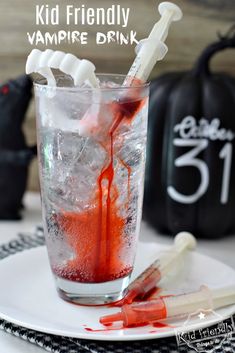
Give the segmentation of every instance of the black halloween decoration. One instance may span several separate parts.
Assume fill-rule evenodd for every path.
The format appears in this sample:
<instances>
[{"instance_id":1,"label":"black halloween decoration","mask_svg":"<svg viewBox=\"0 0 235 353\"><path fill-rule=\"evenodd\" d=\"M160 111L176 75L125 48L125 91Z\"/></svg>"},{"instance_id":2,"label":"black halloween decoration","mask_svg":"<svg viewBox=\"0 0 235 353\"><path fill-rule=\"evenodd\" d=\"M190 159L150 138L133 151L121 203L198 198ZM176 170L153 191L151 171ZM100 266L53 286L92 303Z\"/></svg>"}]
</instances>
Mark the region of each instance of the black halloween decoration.
<instances>
[{"instance_id":1,"label":"black halloween decoration","mask_svg":"<svg viewBox=\"0 0 235 353\"><path fill-rule=\"evenodd\" d=\"M36 153L36 147L27 147L22 129L22 125L29 102L31 98L31 93L32 83L29 77L25 76L22 76L15 80L11 80L0 87L0 219L20 219L20 210L22 206L22 199L26 186L29 163Z\"/></svg>"},{"instance_id":2,"label":"black halloween decoration","mask_svg":"<svg viewBox=\"0 0 235 353\"><path fill-rule=\"evenodd\" d=\"M174 233L184 230L192 231L197 236L212 238L235 232L235 90L235 78L225 74L212 73L209 66L210 59L217 53L222 50L235 47L235 36L229 35L210 45L205 49L190 72L165 74L154 81L151 86L149 117L149 126L144 207L144 217L161 232Z\"/></svg>"}]
</instances>

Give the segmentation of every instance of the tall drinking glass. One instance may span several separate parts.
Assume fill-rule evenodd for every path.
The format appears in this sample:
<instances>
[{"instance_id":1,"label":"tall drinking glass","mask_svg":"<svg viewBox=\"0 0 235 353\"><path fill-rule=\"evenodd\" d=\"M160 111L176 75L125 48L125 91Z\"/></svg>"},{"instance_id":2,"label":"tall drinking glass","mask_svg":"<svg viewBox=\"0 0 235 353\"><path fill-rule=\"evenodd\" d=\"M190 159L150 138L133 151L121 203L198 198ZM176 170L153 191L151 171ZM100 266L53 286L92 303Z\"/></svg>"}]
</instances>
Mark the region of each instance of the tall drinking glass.
<instances>
[{"instance_id":1,"label":"tall drinking glass","mask_svg":"<svg viewBox=\"0 0 235 353\"><path fill-rule=\"evenodd\" d=\"M37 133L40 179L44 229L51 268L59 295L67 301L89 305L105 304L122 298L129 283L134 261L141 219L144 175L148 101L149 88L148 84L139 84L129 87L120 87L125 77L121 75L98 75L101 85L101 89L94 89L87 86L74 88L72 79L65 75L56 76L57 87L49 87L44 79L34 83L36 101Z\"/></svg>"}]
</instances>

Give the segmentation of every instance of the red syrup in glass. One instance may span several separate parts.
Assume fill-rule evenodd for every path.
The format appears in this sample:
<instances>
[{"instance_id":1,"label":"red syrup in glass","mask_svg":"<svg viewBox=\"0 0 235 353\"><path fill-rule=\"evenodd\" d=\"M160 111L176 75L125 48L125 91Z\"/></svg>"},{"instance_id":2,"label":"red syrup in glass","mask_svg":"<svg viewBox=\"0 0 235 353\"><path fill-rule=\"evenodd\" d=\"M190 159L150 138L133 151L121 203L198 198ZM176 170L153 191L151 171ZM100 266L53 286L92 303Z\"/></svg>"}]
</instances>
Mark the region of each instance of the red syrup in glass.
<instances>
[{"instance_id":1,"label":"red syrup in glass","mask_svg":"<svg viewBox=\"0 0 235 353\"><path fill-rule=\"evenodd\" d=\"M101 143L108 153L109 159L108 165L104 166L97 180L97 190L91 203L92 207L79 213L63 211L56 217L59 225L66 237L67 242L72 248L75 255L73 259L68 261L65 266L58 268L53 268L54 273L58 276L68 280L86 283L99 283L119 279L125 277L132 271L132 267L126 264L117 255L125 245L123 240L124 230L126 223L126 219L120 216L116 201L119 194L117 188L114 183L114 151L115 133L120 124L123 122L130 124L136 115L141 109L145 103L145 99L139 99L133 100L133 96L131 99L126 98L119 101L110 103L114 118L113 123L108 133L106 141ZM124 161L120 161L127 170L128 178L128 200L130 196L130 183L131 167L127 166Z\"/></svg>"}]
</instances>

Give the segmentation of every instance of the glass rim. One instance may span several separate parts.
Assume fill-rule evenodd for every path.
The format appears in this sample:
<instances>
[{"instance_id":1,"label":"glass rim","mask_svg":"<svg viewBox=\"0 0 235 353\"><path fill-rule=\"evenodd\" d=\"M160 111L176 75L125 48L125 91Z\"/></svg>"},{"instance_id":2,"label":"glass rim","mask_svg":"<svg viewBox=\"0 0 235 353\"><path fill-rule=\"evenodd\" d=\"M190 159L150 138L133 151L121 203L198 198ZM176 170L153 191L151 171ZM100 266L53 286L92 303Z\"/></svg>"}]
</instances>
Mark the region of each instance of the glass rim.
<instances>
[{"instance_id":1,"label":"glass rim","mask_svg":"<svg viewBox=\"0 0 235 353\"><path fill-rule=\"evenodd\" d=\"M82 91L86 91L86 92L99 90L100 91L112 91L136 89L142 89L147 88L150 86L150 82L138 83L131 85L112 87L82 87L76 86L72 87L60 86L56 86L48 85L47 83L47 79L44 77L40 77L33 80L33 86L39 88L46 87L53 90L56 89L56 90L75 91L73 92ZM101 73L96 73L96 75L99 79L99 77L115 78L123 78L122 83L126 77L127 76L123 74ZM60 73L58 74L54 74L55 79L56 78L71 78L72 81L72 77L66 74Z\"/></svg>"}]
</instances>

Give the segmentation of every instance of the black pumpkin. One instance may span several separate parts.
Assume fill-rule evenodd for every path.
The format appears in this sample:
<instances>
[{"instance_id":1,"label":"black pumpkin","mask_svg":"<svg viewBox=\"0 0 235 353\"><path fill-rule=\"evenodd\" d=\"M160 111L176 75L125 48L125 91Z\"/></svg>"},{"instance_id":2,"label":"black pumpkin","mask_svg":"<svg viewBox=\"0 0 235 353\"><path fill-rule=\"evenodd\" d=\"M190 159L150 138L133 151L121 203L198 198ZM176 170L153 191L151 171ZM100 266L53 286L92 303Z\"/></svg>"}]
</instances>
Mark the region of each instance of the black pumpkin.
<instances>
[{"instance_id":1,"label":"black pumpkin","mask_svg":"<svg viewBox=\"0 0 235 353\"><path fill-rule=\"evenodd\" d=\"M213 74L209 68L209 62L214 54L224 49L235 47L235 37L223 37L218 41L208 46L202 53L193 69L189 72L165 74L152 82L151 87L149 113L149 127L146 170L144 208L144 217L161 232L168 233L176 233L183 230L191 231L197 236L212 238L235 232L235 90L235 79L225 74Z\"/></svg>"},{"instance_id":2,"label":"black pumpkin","mask_svg":"<svg viewBox=\"0 0 235 353\"><path fill-rule=\"evenodd\" d=\"M22 129L23 120L31 98L32 83L30 78L24 75L14 80L11 80L0 87L0 219L20 219L20 210L22 207L22 199L26 186L28 171L28 166L31 160L36 153L36 147L27 147L24 135Z\"/></svg>"}]
</instances>

